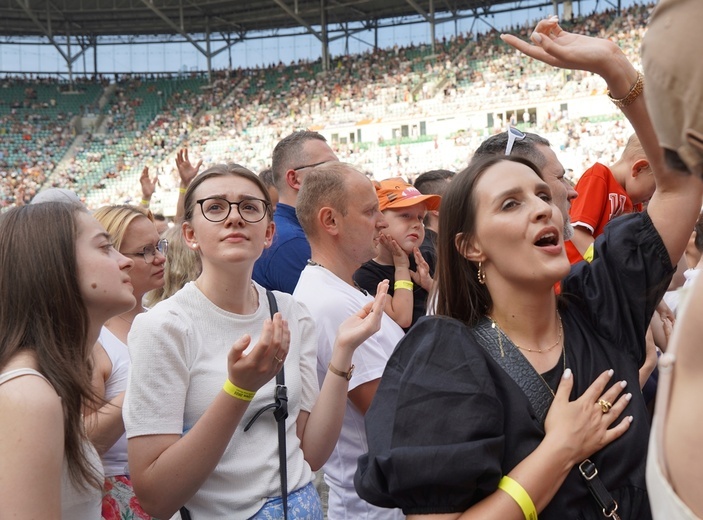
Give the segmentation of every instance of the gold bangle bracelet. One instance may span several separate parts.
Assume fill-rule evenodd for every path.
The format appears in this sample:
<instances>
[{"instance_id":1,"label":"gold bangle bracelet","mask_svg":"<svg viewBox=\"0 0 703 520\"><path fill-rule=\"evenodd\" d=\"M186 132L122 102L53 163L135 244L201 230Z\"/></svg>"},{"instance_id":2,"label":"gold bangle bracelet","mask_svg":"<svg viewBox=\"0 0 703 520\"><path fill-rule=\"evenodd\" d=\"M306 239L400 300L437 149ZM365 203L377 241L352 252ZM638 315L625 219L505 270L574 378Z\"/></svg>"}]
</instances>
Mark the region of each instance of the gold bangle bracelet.
<instances>
[{"instance_id":1,"label":"gold bangle bracelet","mask_svg":"<svg viewBox=\"0 0 703 520\"><path fill-rule=\"evenodd\" d=\"M620 109L622 109L628 106L632 103L642 94L644 87L644 77L642 73L638 72L637 78L635 82L628 93L624 98L617 99L613 97L609 90L607 95L614 104Z\"/></svg>"}]
</instances>

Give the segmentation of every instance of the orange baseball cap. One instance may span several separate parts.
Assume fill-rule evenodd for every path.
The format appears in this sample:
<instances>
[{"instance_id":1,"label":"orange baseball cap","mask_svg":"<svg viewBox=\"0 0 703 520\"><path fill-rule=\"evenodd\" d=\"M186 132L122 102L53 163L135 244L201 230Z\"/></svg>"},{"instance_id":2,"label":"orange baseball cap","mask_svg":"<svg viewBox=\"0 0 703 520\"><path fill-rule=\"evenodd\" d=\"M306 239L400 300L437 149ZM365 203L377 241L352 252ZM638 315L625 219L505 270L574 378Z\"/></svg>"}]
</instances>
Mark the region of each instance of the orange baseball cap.
<instances>
[{"instance_id":1,"label":"orange baseball cap","mask_svg":"<svg viewBox=\"0 0 703 520\"><path fill-rule=\"evenodd\" d=\"M440 208L441 196L437 195L422 195L416 188L409 184L401 178L391 178L374 183L380 206L380 210L405 208L420 203L425 203L428 210L436 210Z\"/></svg>"}]
</instances>

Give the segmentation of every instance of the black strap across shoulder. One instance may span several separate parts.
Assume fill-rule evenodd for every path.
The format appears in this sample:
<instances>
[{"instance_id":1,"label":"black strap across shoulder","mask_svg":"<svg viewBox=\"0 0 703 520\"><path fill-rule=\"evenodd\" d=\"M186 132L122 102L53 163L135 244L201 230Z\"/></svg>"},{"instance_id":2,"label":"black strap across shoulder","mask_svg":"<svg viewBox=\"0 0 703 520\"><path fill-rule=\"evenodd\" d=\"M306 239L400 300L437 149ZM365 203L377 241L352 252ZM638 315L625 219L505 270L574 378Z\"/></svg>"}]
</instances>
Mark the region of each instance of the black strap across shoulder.
<instances>
[{"instance_id":1,"label":"black strap across shoulder","mask_svg":"<svg viewBox=\"0 0 703 520\"><path fill-rule=\"evenodd\" d=\"M246 433L258 418L269 409L273 409L273 414L278 426L278 435L281 494L283 507L284 520L288 519L288 506L287 502L288 498L287 485L287 458L286 439L285 420L288 416L288 403L287 388L285 385L285 377L284 368L282 365L280 370L276 376L276 385L274 395L274 402L265 406L257 412L244 428ZM278 308L275 296L269 289L266 293L269 303L271 319L278 312Z\"/></svg>"},{"instance_id":2,"label":"black strap across shoulder","mask_svg":"<svg viewBox=\"0 0 703 520\"><path fill-rule=\"evenodd\" d=\"M554 397L547 389L543 381L534 368L518 350L507 336L503 336L504 342L502 347L498 339L498 331L493 328L493 323L485 316L471 331L477 341L491 356L521 389L527 397L542 427L545 419ZM603 513L604 517L619 520L617 513L618 504L612 497L598 476L598 470L592 461L585 459L578 467L580 473L584 479L588 489Z\"/></svg>"},{"instance_id":3,"label":"black strap across shoulder","mask_svg":"<svg viewBox=\"0 0 703 520\"><path fill-rule=\"evenodd\" d=\"M288 514L287 469L287 458L286 441L285 420L288 416L288 403L287 388L285 385L285 377L284 368L282 365L280 370L276 376L276 385L274 395L274 402L267 405L260 409L246 425L243 431L247 432L261 415L268 410L273 409L273 414L275 419L278 424L278 433L280 476L281 493L283 506L284 520L288 519ZM277 302L274 295L270 290L266 290L266 293L269 305L271 318L278 312ZM182 520L191 520L191 516L186 508L182 507L180 510Z\"/></svg>"},{"instance_id":4,"label":"black strap across shoulder","mask_svg":"<svg viewBox=\"0 0 703 520\"><path fill-rule=\"evenodd\" d=\"M546 390L543 382L534 368L520 352L514 346L508 337L504 336L505 341L502 350L498 338L499 332L493 328L492 323L488 318L484 317L471 331L478 342L491 356L521 389L527 397L542 427L553 400L552 394Z\"/></svg>"}]
</instances>

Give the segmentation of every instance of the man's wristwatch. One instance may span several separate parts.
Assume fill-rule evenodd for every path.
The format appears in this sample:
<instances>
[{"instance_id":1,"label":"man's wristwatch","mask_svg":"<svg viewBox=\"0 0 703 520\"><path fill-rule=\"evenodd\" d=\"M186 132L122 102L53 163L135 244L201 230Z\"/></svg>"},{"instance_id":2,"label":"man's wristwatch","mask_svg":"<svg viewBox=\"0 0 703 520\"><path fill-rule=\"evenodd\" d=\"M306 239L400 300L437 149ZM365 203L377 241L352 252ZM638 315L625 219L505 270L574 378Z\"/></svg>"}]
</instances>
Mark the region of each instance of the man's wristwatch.
<instances>
[{"instance_id":1,"label":"man's wristwatch","mask_svg":"<svg viewBox=\"0 0 703 520\"><path fill-rule=\"evenodd\" d=\"M348 381L351 379L355 366L352 364L348 371L346 372L340 370L336 368L329 363L328 366L328 370L332 373L339 376L344 378Z\"/></svg>"}]
</instances>

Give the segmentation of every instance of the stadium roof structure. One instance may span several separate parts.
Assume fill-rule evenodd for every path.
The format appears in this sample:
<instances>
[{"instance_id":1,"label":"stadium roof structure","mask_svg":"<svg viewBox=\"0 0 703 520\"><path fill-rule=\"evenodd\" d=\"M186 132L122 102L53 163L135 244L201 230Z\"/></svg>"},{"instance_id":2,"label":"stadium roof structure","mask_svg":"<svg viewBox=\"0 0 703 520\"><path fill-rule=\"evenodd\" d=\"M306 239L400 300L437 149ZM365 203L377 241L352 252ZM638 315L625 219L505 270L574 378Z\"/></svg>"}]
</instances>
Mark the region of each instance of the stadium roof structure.
<instances>
[{"instance_id":1,"label":"stadium roof structure","mask_svg":"<svg viewBox=\"0 0 703 520\"><path fill-rule=\"evenodd\" d=\"M28 39L52 45L65 60L71 82L73 63L89 49L105 44L121 44L188 41L207 59L207 69L210 74L212 57L247 39L311 34L321 42L323 71L329 67L329 44L337 39L350 37L357 33L386 27L415 23L428 23L430 27L430 41L434 51L435 25L467 18L488 22L487 17L497 13L539 7L555 8L559 3L578 4L581 0L0 0L0 43L29 43ZM97 61L93 65L97 73Z\"/></svg>"},{"instance_id":2,"label":"stadium roof structure","mask_svg":"<svg viewBox=\"0 0 703 520\"><path fill-rule=\"evenodd\" d=\"M243 40L248 32L302 27L314 33L313 27L354 22L369 24L368 29L380 20L420 15L428 21L443 22L472 12L474 16L491 14L502 4L531 4L552 5L552 0L293 0L0 0L0 36L37 36L50 38L71 36L96 37L112 35L158 35L223 33L238 34Z\"/></svg>"}]
</instances>

